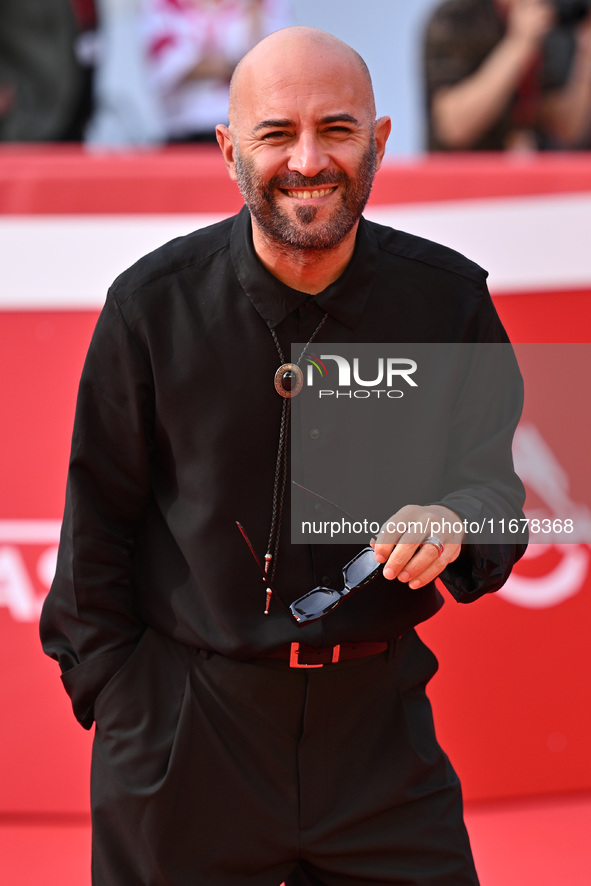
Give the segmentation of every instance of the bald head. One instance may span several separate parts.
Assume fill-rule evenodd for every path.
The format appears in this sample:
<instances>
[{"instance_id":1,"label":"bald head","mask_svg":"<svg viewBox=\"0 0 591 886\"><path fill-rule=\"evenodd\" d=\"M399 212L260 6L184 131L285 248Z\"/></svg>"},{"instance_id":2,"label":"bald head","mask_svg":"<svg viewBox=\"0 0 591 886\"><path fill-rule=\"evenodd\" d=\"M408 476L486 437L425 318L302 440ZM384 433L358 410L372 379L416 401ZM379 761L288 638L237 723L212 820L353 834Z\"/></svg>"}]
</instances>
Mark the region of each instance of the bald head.
<instances>
[{"instance_id":1,"label":"bald head","mask_svg":"<svg viewBox=\"0 0 591 886\"><path fill-rule=\"evenodd\" d=\"M239 126L243 109L248 100L260 95L279 95L287 86L298 85L302 91L326 88L326 83L333 82L350 82L357 91L370 119L375 119L375 104L370 73L362 57L350 46L327 32L312 27L294 26L277 31L262 40L238 63L231 81L228 119L231 127L235 128Z\"/></svg>"}]
</instances>

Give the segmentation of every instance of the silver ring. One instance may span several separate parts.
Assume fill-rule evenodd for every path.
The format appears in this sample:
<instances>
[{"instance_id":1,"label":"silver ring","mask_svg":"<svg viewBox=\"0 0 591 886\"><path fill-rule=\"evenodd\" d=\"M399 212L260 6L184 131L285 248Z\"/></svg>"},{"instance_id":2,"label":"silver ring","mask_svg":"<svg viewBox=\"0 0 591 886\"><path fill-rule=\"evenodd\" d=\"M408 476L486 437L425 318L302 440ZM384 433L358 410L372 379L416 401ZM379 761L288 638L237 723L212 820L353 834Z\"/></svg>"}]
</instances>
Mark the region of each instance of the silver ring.
<instances>
[{"instance_id":1,"label":"silver ring","mask_svg":"<svg viewBox=\"0 0 591 886\"><path fill-rule=\"evenodd\" d=\"M438 552L437 556L440 557L444 550L444 545L438 537L430 536L424 540L422 544L423 546L429 544L433 545L437 548Z\"/></svg>"}]
</instances>

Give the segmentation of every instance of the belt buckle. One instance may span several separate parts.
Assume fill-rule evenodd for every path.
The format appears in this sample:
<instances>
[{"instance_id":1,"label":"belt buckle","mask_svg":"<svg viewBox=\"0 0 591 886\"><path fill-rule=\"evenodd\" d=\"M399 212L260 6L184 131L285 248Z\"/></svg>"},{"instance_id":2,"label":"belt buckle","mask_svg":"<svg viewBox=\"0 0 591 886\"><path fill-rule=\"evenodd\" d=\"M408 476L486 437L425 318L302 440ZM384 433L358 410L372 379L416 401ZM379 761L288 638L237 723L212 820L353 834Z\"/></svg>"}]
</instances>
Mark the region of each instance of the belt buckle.
<instances>
[{"instance_id":1,"label":"belt buckle","mask_svg":"<svg viewBox=\"0 0 591 886\"><path fill-rule=\"evenodd\" d=\"M290 646L290 653L289 664L290 668L320 668L324 667L324 663L308 664L299 662L299 657L300 643L292 642ZM332 656L331 663L335 663L339 661L340 655L340 644L332 647Z\"/></svg>"}]
</instances>

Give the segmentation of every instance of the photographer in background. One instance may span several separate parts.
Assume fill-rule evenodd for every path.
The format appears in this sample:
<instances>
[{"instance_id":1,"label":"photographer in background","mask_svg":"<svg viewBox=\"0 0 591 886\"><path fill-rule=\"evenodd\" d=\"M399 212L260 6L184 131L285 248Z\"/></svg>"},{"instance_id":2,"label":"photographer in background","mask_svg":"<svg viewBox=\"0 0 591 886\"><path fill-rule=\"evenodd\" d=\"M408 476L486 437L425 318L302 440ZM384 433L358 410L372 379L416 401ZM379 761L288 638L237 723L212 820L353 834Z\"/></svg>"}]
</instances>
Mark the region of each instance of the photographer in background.
<instances>
[{"instance_id":1,"label":"photographer in background","mask_svg":"<svg viewBox=\"0 0 591 886\"><path fill-rule=\"evenodd\" d=\"M573 149L588 148L591 143L591 0L447 0L435 9L428 23L425 38L425 71L429 126L429 150L466 150Z\"/></svg>"},{"instance_id":2,"label":"photographer in background","mask_svg":"<svg viewBox=\"0 0 591 886\"><path fill-rule=\"evenodd\" d=\"M216 124L226 119L230 80L235 67L242 56L267 34L292 24L290 0L140 0L138 21L140 37L145 56L148 83L161 112L165 140L169 142L216 142Z\"/></svg>"}]
</instances>

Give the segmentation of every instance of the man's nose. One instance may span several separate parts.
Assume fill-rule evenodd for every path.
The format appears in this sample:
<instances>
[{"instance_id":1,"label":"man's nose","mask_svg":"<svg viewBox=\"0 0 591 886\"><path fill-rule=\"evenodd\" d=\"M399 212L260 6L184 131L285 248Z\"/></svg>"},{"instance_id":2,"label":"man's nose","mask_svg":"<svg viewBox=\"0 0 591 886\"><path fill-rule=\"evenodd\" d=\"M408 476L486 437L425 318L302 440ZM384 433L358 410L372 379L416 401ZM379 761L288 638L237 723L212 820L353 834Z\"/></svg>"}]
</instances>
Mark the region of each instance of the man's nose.
<instances>
[{"instance_id":1,"label":"man's nose","mask_svg":"<svg viewBox=\"0 0 591 886\"><path fill-rule=\"evenodd\" d=\"M315 133L302 133L293 146L290 157L288 161L288 168L292 171L297 171L302 175L311 178L329 166L329 158L319 138Z\"/></svg>"}]
</instances>

